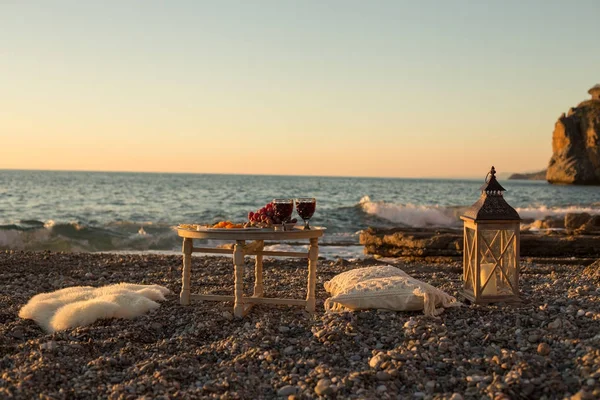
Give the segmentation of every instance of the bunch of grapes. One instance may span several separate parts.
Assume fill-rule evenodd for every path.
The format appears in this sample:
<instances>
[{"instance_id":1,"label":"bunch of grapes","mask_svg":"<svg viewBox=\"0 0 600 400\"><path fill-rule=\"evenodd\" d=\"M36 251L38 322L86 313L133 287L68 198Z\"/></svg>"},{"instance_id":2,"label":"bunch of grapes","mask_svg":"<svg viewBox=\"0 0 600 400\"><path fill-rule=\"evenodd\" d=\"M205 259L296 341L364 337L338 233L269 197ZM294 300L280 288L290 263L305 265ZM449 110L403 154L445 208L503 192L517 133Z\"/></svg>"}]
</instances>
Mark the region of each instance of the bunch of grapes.
<instances>
[{"instance_id":1,"label":"bunch of grapes","mask_svg":"<svg viewBox=\"0 0 600 400\"><path fill-rule=\"evenodd\" d=\"M276 215L274 211L274 207L272 203L268 203L263 207L255 212L248 212L248 218L249 222L253 224L263 224L269 226L276 224L281 224L283 221ZM298 221L295 218L290 221L291 222L296 223Z\"/></svg>"},{"instance_id":2,"label":"bunch of grapes","mask_svg":"<svg viewBox=\"0 0 600 400\"><path fill-rule=\"evenodd\" d=\"M267 225L271 225L275 223L280 223L274 212L274 208L272 203L268 203L263 207L255 212L248 212L248 220L253 223L263 223Z\"/></svg>"}]
</instances>

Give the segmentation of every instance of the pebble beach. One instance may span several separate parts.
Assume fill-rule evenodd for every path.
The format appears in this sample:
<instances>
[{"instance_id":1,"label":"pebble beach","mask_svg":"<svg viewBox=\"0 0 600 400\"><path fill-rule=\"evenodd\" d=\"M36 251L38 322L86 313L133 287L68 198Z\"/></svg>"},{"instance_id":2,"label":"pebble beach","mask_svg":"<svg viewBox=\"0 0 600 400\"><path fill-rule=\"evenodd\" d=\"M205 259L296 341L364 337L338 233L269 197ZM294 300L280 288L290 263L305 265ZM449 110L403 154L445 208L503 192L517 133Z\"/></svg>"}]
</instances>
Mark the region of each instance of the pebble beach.
<instances>
[{"instance_id":1,"label":"pebble beach","mask_svg":"<svg viewBox=\"0 0 600 400\"><path fill-rule=\"evenodd\" d=\"M600 272L598 266L527 261L522 263L521 288L523 304L517 307L500 304L487 306L467 305L446 310L439 318L426 317L421 312L362 311L325 314L322 305L327 296L322 283L349 269L382 263L374 259L319 261L317 277L317 313L311 316L300 307L256 305L245 319L233 319L230 303L194 302L189 306L179 305L181 262L180 256L5 251L0 253L0 398L31 399L205 399L260 399L363 398L394 399L600 399ZM159 309L132 320L100 320L88 326L47 334L31 320L19 319L18 311L33 295L77 285L98 286L121 282L162 285L173 291ZM265 297L305 297L306 261L265 259ZM233 290L231 258L194 257L192 264L192 292L230 294ZM412 275L457 297L461 285L461 264L435 264L415 262L396 265ZM247 295L252 290L253 262L247 257L245 276Z\"/></svg>"}]
</instances>

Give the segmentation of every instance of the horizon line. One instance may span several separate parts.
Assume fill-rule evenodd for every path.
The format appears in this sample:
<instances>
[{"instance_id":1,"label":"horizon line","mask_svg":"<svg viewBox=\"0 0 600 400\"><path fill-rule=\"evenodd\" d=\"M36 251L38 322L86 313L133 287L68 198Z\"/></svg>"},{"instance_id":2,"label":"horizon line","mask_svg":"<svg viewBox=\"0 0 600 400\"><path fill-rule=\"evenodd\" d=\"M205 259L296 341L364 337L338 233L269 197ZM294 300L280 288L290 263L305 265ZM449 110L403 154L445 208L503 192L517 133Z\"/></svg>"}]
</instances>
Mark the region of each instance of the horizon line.
<instances>
[{"instance_id":1,"label":"horizon line","mask_svg":"<svg viewBox=\"0 0 600 400\"><path fill-rule=\"evenodd\" d=\"M93 173L109 173L124 174L128 173L133 174L163 174L186 175L206 175L229 176L238 176L293 177L307 177L330 178L375 179L427 179L436 180L440 179L453 180L468 180L481 178L478 176L463 176L445 177L441 176L437 177L433 176L429 177L405 176L364 176L342 175L311 175L289 174L271 174L249 173L227 173L205 172L185 172L163 171L142 171L110 170L83 170L61 169L38 169L16 168L0 168L0 171L20 171L43 172L70 172ZM506 174L512 174L513 172L503 173Z\"/></svg>"}]
</instances>

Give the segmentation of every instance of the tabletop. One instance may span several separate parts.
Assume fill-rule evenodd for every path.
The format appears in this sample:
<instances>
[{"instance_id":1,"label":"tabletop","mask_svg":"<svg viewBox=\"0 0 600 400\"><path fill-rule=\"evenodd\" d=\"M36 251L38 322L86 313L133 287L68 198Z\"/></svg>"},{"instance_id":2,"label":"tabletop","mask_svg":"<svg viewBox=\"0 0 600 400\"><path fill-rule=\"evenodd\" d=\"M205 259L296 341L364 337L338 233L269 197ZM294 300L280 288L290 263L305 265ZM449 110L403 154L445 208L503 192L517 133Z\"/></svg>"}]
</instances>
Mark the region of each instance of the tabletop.
<instances>
[{"instance_id":1,"label":"tabletop","mask_svg":"<svg viewBox=\"0 0 600 400\"><path fill-rule=\"evenodd\" d=\"M309 239L322 237L326 228L322 227L312 227L308 231L300 227L296 227L288 231L268 229L228 229L194 230L181 228L177 228L177 235L183 238L200 239L229 240L279 240L302 239Z\"/></svg>"}]
</instances>

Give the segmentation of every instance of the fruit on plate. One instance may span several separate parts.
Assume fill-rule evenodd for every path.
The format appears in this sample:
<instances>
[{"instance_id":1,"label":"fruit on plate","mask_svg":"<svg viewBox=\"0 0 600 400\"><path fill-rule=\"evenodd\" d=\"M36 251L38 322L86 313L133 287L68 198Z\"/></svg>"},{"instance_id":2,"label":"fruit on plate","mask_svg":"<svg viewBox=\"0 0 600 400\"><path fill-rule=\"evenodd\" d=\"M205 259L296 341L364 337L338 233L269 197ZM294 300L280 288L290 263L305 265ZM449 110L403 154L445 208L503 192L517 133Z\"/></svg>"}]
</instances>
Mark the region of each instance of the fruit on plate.
<instances>
[{"instance_id":1,"label":"fruit on plate","mask_svg":"<svg viewBox=\"0 0 600 400\"><path fill-rule=\"evenodd\" d=\"M222 229L224 229L243 228L245 226L242 224L237 224L230 221L221 221L211 226L211 228Z\"/></svg>"},{"instance_id":2,"label":"fruit on plate","mask_svg":"<svg viewBox=\"0 0 600 400\"><path fill-rule=\"evenodd\" d=\"M265 204L265 206L254 212L250 211L248 214L248 219L249 223L245 225L260 227L272 227L270 226L281 224L282 222L274 212L274 207L272 203ZM294 223L298 222L296 218L295 218L286 222Z\"/></svg>"},{"instance_id":3,"label":"fruit on plate","mask_svg":"<svg viewBox=\"0 0 600 400\"><path fill-rule=\"evenodd\" d=\"M178 228L182 229L195 230L200 230L204 228L229 229L238 228L243 228L247 227L246 224L238 223L234 223L230 221L220 221L214 224L205 225L199 224L178 224Z\"/></svg>"}]
</instances>

